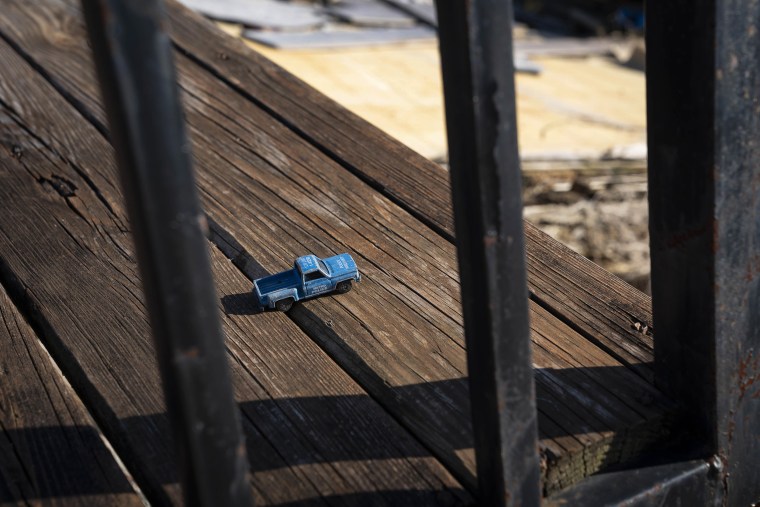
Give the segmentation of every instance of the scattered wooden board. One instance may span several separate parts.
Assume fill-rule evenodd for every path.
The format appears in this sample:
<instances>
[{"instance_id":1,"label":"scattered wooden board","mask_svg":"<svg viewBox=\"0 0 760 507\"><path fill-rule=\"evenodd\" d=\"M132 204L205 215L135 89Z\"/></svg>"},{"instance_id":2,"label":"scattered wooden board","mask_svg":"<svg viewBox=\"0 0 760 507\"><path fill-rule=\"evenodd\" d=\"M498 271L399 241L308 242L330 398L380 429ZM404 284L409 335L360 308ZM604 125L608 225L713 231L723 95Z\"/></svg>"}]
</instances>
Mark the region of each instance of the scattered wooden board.
<instances>
[{"instance_id":1,"label":"scattered wooden board","mask_svg":"<svg viewBox=\"0 0 760 507\"><path fill-rule=\"evenodd\" d=\"M313 8L309 6L271 0L179 0L186 6L209 17L223 21L242 23L247 26L262 28L270 30L305 30L317 28L326 22L326 18Z\"/></svg>"},{"instance_id":2,"label":"scattered wooden board","mask_svg":"<svg viewBox=\"0 0 760 507\"><path fill-rule=\"evenodd\" d=\"M326 12L335 17L358 26L379 27L410 27L415 24L415 20L411 17L400 10L378 1L356 0L344 0L339 3L326 8Z\"/></svg>"},{"instance_id":3,"label":"scattered wooden board","mask_svg":"<svg viewBox=\"0 0 760 507\"><path fill-rule=\"evenodd\" d=\"M408 28L396 28L319 31L292 33L283 32L279 33L253 30L243 30L243 36L250 40L263 44L269 47L281 49L304 49L373 46L434 39L436 35L434 31L425 27L412 27Z\"/></svg>"},{"instance_id":4,"label":"scattered wooden board","mask_svg":"<svg viewBox=\"0 0 760 507\"><path fill-rule=\"evenodd\" d=\"M433 2L420 2L413 0L382 0L382 1L399 9L413 16L420 21L425 23L430 26L437 27L437 13Z\"/></svg>"},{"instance_id":5,"label":"scattered wooden board","mask_svg":"<svg viewBox=\"0 0 760 507\"><path fill-rule=\"evenodd\" d=\"M599 160L620 147L646 143L645 73L623 67L606 57L575 58L528 55L521 51L522 41L515 41L516 62L529 70L525 59L540 70L539 74L521 73L516 74L518 133L521 155L528 157L556 158L560 163L579 158ZM430 41L395 45L346 48L338 50L278 50L248 40L252 48L362 118L429 159L445 160L447 154L441 77L437 41Z\"/></svg>"}]
</instances>

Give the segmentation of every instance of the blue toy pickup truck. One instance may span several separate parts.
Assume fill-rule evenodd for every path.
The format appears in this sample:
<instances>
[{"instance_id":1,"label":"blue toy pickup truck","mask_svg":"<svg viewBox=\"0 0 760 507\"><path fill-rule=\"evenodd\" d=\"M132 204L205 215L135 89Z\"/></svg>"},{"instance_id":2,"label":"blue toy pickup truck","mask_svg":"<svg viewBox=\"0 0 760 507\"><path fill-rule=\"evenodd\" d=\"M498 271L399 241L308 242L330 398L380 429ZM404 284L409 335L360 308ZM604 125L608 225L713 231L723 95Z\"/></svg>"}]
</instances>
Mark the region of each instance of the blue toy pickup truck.
<instances>
[{"instance_id":1,"label":"blue toy pickup truck","mask_svg":"<svg viewBox=\"0 0 760 507\"><path fill-rule=\"evenodd\" d=\"M352 281L359 282L361 278L354 259L346 253L325 259L321 259L314 255L306 255L296 259L293 269L255 280L253 289L257 296L260 308L275 308L281 311L288 311L296 301L332 292L345 293L351 290Z\"/></svg>"}]
</instances>

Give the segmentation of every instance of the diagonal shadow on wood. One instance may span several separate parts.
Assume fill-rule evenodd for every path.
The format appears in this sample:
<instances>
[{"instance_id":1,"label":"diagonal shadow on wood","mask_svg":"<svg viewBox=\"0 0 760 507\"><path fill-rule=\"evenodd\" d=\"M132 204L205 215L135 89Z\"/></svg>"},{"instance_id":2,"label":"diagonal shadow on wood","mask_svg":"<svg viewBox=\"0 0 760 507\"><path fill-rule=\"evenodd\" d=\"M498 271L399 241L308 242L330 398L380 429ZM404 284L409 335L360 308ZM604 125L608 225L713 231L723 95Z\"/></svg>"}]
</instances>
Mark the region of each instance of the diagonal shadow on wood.
<instances>
[{"instance_id":1,"label":"diagonal shadow on wood","mask_svg":"<svg viewBox=\"0 0 760 507\"><path fill-rule=\"evenodd\" d=\"M535 368L539 436L542 455L547 465L547 476L583 469L579 477L625 463L638 456L642 450L667 440L674 404L644 379L641 371L651 368L651 364L566 368ZM463 453L472 452L472 438L469 387L466 377L392 387L337 333L310 310L308 301L297 305L287 314L364 388L385 409L450 469L453 474L466 485L475 484L475 478L463 460ZM292 412L292 417L318 411L321 407L330 412L341 411L341 405L336 398L298 399L275 402L284 413ZM220 299L226 313L232 315L250 315L258 312L255 295L249 293L226 295ZM369 409L359 397L342 407L360 413ZM550 490L568 479L549 477ZM437 417L449 420L439 424L430 420ZM567 447L556 452L558 443ZM341 460L339 455L330 459Z\"/></svg>"},{"instance_id":2,"label":"diagonal shadow on wood","mask_svg":"<svg viewBox=\"0 0 760 507\"><path fill-rule=\"evenodd\" d=\"M387 467L392 474L394 460L431 459L434 454L422 446L416 446L419 452L411 456L409 446L369 446L363 441L368 432L383 431L371 425L371 421L356 421L353 414L373 411L376 402L367 395L348 395L283 398L238 403L242 411L252 474L271 473L281 468L306 467L351 467L362 462L371 467ZM87 448L103 448L104 444L94 428L86 426L70 427L47 427L14 429L0 432L0 502L12 500L19 492L18 483L26 483L25 499L125 492L132 491L126 480L113 480L110 491L103 491L99 481L87 481L87 470L73 469L66 463L82 463L77 454ZM323 448L307 445L292 446L283 441L276 444L285 463L267 463L257 450L263 439L270 439L272 435L262 436L274 424L285 427L284 435L294 418L308 421L313 438L344 442L345 445ZM603 421L586 417L581 424L579 418L570 416L564 421L548 421L541 410L543 404L551 403L555 397L538 383L539 426L542 438L578 436L610 429ZM455 379L389 388L395 396L424 400L468 389L466 378ZM593 376L600 381L617 378L616 368L583 368L564 370L536 369L536 377L550 376L564 383L578 384ZM605 452L618 455L602 456L601 470L622 461L621 453L637 454L630 439L632 428L622 428L609 437ZM120 419L123 430L127 432L157 432L171 438L166 414L150 415ZM446 444L453 453L472 448L470 429L466 428L460 435L449 435ZM415 505L417 496L427 492L402 490L382 493L386 499L388 494L396 499L395 505ZM340 503L347 505L371 505L372 493L353 493L340 498ZM652 437L647 444L644 433L641 437L641 448L662 439L664 428L658 421L642 421L651 426ZM179 479L175 474L152 478L160 484L176 483ZM322 505L324 499L315 498L282 505ZM40 481L36 476L56 479Z\"/></svg>"},{"instance_id":3,"label":"diagonal shadow on wood","mask_svg":"<svg viewBox=\"0 0 760 507\"><path fill-rule=\"evenodd\" d=\"M0 504L31 500L97 494L134 493L132 487L113 462L96 463L92 456L109 456L110 452L106 447L100 435L94 427L83 425L65 426L40 427L5 430L0 427ZM90 467L81 465L91 463Z\"/></svg>"}]
</instances>

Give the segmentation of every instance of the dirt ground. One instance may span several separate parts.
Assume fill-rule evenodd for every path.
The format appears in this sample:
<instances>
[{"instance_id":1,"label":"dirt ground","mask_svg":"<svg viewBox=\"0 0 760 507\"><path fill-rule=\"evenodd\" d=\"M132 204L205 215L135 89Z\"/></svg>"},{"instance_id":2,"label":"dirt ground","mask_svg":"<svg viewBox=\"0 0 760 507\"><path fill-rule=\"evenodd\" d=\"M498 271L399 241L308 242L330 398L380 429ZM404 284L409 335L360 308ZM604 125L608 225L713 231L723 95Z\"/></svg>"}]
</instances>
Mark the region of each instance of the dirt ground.
<instances>
[{"instance_id":1,"label":"dirt ground","mask_svg":"<svg viewBox=\"0 0 760 507\"><path fill-rule=\"evenodd\" d=\"M592 175L581 175L577 173L555 174L530 173L524 177L524 217L558 240L640 289L648 292L650 268L649 259L648 215L646 175L643 170L632 170L617 171L613 169L606 174Z\"/></svg>"}]
</instances>

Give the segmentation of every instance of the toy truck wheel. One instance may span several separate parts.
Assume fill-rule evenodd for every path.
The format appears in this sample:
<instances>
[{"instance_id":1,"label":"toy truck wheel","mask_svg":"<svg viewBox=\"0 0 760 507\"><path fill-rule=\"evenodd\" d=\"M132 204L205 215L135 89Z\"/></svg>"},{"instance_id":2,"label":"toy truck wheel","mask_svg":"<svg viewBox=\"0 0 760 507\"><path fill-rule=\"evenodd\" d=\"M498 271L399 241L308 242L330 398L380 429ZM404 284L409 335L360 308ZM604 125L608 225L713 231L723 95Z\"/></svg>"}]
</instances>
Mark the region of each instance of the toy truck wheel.
<instances>
[{"instance_id":1,"label":"toy truck wheel","mask_svg":"<svg viewBox=\"0 0 760 507\"><path fill-rule=\"evenodd\" d=\"M279 311L287 312L287 311L291 309L294 303L294 299L292 298L288 298L277 301L275 304L275 308Z\"/></svg>"},{"instance_id":2,"label":"toy truck wheel","mask_svg":"<svg viewBox=\"0 0 760 507\"><path fill-rule=\"evenodd\" d=\"M346 293L350 291L352 287L351 281L349 279L348 281L344 281L337 284L336 288L336 292L342 294Z\"/></svg>"}]
</instances>

